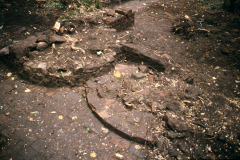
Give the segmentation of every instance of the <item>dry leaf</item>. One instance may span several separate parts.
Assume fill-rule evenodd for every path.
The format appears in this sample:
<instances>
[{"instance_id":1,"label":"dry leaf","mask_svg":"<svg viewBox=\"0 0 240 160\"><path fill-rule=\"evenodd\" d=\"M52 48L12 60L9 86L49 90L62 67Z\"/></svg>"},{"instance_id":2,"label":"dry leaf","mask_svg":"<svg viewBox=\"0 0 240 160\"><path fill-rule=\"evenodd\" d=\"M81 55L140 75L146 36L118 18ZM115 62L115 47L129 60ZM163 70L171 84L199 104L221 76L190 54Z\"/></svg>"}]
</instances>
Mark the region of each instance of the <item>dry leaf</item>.
<instances>
[{"instance_id":1,"label":"dry leaf","mask_svg":"<svg viewBox=\"0 0 240 160\"><path fill-rule=\"evenodd\" d=\"M121 73L118 71L113 75L116 77L121 77Z\"/></svg>"},{"instance_id":2,"label":"dry leaf","mask_svg":"<svg viewBox=\"0 0 240 160\"><path fill-rule=\"evenodd\" d=\"M98 155L94 152L93 152L89 155L93 158L96 158L97 156Z\"/></svg>"},{"instance_id":3,"label":"dry leaf","mask_svg":"<svg viewBox=\"0 0 240 160\"><path fill-rule=\"evenodd\" d=\"M8 75L7 76L9 77L13 74L10 72L6 74Z\"/></svg>"},{"instance_id":4,"label":"dry leaf","mask_svg":"<svg viewBox=\"0 0 240 160\"><path fill-rule=\"evenodd\" d=\"M136 148L134 149L141 149L141 147L142 146L138 145L133 146Z\"/></svg>"},{"instance_id":5,"label":"dry leaf","mask_svg":"<svg viewBox=\"0 0 240 160\"><path fill-rule=\"evenodd\" d=\"M10 78L13 80L15 80L15 77Z\"/></svg>"},{"instance_id":6,"label":"dry leaf","mask_svg":"<svg viewBox=\"0 0 240 160\"><path fill-rule=\"evenodd\" d=\"M51 113L58 113L56 111L52 111Z\"/></svg>"},{"instance_id":7,"label":"dry leaf","mask_svg":"<svg viewBox=\"0 0 240 160\"><path fill-rule=\"evenodd\" d=\"M73 119L71 120L76 120L77 118L77 116L75 116L71 118Z\"/></svg>"},{"instance_id":8,"label":"dry leaf","mask_svg":"<svg viewBox=\"0 0 240 160\"><path fill-rule=\"evenodd\" d=\"M121 159L122 158L124 157L122 154L118 153L116 153L115 156Z\"/></svg>"},{"instance_id":9,"label":"dry leaf","mask_svg":"<svg viewBox=\"0 0 240 160\"><path fill-rule=\"evenodd\" d=\"M31 90L27 88L25 90L26 93L31 92Z\"/></svg>"},{"instance_id":10,"label":"dry leaf","mask_svg":"<svg viewBox=\"0 0 240 160\"><path fill-rule=\"evenodd\" d=\"M63 119L63 116L61 115L59 115L59 119Z\"/></svg>"},{"instance_id":11,"label":"dry leaf","mask_svg":"<svg viewBox=\"0 0 240 160\"><path fill-rule=\"evenodd\" d=\"M32 117L29 118L30 121L34 121Z\"/></svg>"},{"instance_id":12,"label":"dry leaf","mask_svg":"<svg viewBox=\"0 0 240 160\"><path fill-rule=\"evenodd\" d=\"M9 112L5 113L5 115L7 116L11 113Z\"/></svg>"}]
</instances>

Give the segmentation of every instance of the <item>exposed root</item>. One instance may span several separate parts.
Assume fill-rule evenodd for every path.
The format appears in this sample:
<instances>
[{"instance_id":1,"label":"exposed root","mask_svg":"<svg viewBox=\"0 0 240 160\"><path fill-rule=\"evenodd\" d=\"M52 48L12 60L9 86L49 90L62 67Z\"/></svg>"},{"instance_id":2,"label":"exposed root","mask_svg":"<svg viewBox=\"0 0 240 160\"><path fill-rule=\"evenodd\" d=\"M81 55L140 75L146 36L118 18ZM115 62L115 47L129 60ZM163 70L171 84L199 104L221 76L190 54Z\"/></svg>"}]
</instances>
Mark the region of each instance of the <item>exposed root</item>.
<instances>
[{"instance_id":1,"label":"exposed root","mask_svg":"<svg viewBox=\"0 0 240 160\"><path fill-rule=\"evenodd\" d=\"M75 46L75 44L79 41L73 40L75 41L72 41L71 49L74 50L80 50L84 53L82 54L85 54L85 52L82 48L78 47Z\"/></svg>"}]
</instances>

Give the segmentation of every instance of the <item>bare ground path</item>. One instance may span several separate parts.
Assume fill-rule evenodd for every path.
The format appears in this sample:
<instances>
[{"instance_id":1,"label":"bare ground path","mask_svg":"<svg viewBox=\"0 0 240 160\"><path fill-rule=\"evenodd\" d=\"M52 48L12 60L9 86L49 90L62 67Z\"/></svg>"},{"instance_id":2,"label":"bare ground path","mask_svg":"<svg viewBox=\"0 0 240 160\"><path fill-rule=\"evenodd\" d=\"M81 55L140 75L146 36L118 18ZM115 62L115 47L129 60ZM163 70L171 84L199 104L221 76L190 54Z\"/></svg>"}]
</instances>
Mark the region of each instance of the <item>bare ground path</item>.
<instances>
[{"instance_id":1,"label":"bare ground path","mask_svg":"<svg viewBox=\"0 0 240 160\"><path fill-rule=\"evenodd\" d=\"M57 36L52 30L45 31L18 42L9 47L9 55L2 56L4 61L1 65L0 102L1 159L127 159L239 159L239 90L238 86L239 80L239 18L221 11L217 12L207 9L198 9L195 3L184 1L146 1L130 1L114 7L112 11L103 10L102 16L88 14L83 18L76 17L71 23L60 22L66 29L71 28L78 31L72 34L66 33ZM10 64L16 68L10 68L5 65ZM128 23L132 23L130 27L124 28ZM47 46L39 49L44 42ZM134 26L132 22L132 14L134 18ZM107 17L106 13L114 15ZM31 49L26 54L25 49ZM115 29L109 28L111 24ZM33 33L30 28L29 33Z\"/></svg>"}]
</instances>

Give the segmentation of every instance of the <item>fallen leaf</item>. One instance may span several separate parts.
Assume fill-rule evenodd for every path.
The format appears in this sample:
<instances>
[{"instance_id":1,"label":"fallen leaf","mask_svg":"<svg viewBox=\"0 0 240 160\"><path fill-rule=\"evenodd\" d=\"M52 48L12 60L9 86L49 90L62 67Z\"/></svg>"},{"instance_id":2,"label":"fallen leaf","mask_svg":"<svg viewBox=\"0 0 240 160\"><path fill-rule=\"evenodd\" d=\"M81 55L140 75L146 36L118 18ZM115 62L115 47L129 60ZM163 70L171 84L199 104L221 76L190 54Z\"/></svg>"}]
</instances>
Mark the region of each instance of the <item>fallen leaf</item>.
<instances>
[{"instance_id":1,"label":"fallen leaf","mask_svg":"<svg viewBox=\"0 0 240 160\"><path fill-rule=\"evenodd\" d=\"M63 119L63 116L61 115L59 115L59 119Z\"/></svg>"},{"instance_id":2,"label":"fallen leaf","mask_svg":"<svg viewBox=\"0 0 240 160\"><path fill-rule=\"evenodd\" d=\"M11 113L9 112L5 113L5 115L7 116Z\"/></svg>"},{"instance_id":3,"label":"fallen leaf","mask_svg":"<svg viewBox=\"0 0 240 160\"><path fill-rule=\"evenodd\" d=\"M138 145L133 146L136 148L134 149L141 149L141 147L142 146Z\"/></svg>"},{"instance_id":4,"label":"fallen leaf","mask_svg":"<svg viewBox=\"0 0 240 160\"><path fill-rule=\"evenodd\" d=\"M26 93L31 92L31 90L27 88L25 90Z\"/></svg>"},{"instance_id":5,"label":"fallen leaf","mask_svg":"<svg viewBox=\"0 0 240 160\"><path fill-rule=\"evenodd\" d=\"M13 80L15 80L15 77L10 78Z\"/></svg>"},{"instance_id":6,"label":"fallen leaf","mask_svg":"<svg viewBox=\"0 0 240 160\"><path fill-rule=\"evenodd\" d=\"M58 113L56 111L52 111L51 113Z\"/></svg>"},{"instance_id":7,"label":"fallen leaf","mask_svg":"<svg viewBox=\"0 0 240 160\"><path fill-rule=\"evenodd\" d=\"M122 158L124 157L122 154L118 153L116 153L115 156L121 159Z\"/></svg>"},{"instance_id":8,"label":"fallen leaf","mask_svg":"<svg viewBox=\"0 0 240 160\"><path fill-rule=\"evenodd\" d=\"M121 73L118 71L113 75L116 77L121 77Z\"/></svg>"},{"instance_id":9,"label":"fallen leaf","mask_svg":"<svg viewBox=\"0 0 240 160\"><path fill-rule=\"evenodd\" d=\"M31 121L33 121L33 118L31 117L28 119Z\"/></svg>"},{"instance_id":10,"label":"fallen leaf","mask_svg":"<svg viewBox=\"0 0 240 160\"><path fill-rule=\"evenodd\" d=\"M10 72L6 74L8 75L7 76L9 77L13 74Z\"/></svg>"},{"instance_id":11,"label":"fallen leaf","mask_svg":"<svg viewBox=\"0 0 240 160\"><path fill-rule=\"evenodd\" d=\"M97 156L98 155L94 152L93 152L89 155L93 158L96 158Z\"/></svg>"},{"instance_id":12,"label":"fallen leaf","mask_svg":"<svg viewBox=\"0 0 240 160\"><path fill-rule=\"evenodd\" d=\"M77 116L75 116L71 118L73 119L71 120L76 120L77 118Z\"/></svg>"}]
</instances>

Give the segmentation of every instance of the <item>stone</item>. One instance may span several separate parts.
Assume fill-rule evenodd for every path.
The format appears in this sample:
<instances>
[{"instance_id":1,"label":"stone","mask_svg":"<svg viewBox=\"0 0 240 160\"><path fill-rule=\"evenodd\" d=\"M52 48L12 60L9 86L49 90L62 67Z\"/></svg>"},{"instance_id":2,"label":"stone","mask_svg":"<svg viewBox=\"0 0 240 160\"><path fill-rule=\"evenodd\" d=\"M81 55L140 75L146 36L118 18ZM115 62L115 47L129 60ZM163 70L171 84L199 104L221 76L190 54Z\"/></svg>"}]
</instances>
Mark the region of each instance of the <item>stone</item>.
<instances>
[{"instance_id":1,"label":"stone","mask_svg":"<svg viewBox=\"0 0 240 160\"><path fill-rule=\"evenodd\" d=\"M9 54L9 48L7 47L3 48L0 50L0 56L10 55Z\"/></svg>"},{"instance_id":2,"label":"stone","mask_svg":"<svg viewBox=\"0 0 240 160\"><path fill-rule=\"evenodd\" d=\"M166 150L169 148L169 144L167 139L164 138L160 138L156 141L156 145L161 152L162 152Z\"/></svg>"},{"instance_id":3,"label":"stone","mask_svg":"<svg viewBox=\"0 0 240 160\"><path fill-rule=\"evenodd\" d=\"M40 42L48 42L47 36L45 35L37 35L37 41Z\"/></svg>"},{"instance_id":4,"label":"stone","mask_svg":"<svg viewBox=\"0 0 240 160\"><path fill-rule=\"evenodd\" d=\"M104 19L104 20L107 25L109 25L113 26L120 22L126 18L126 16L122 15L118 15L115 17L108 17Z\"/></svg>"},{"instance_id":5,"label":"stone","mask_svg":"<svg viewBox=\"0 0 240 160\"><path fill-rule=\"evenodd\" d=\"M178 137L178 134L173 131L168 131L164 133L164 134L167 138L174 139Z\"/></svg>"},{"instance_id":6,"label":"stone","mask_svg":"<svg viewBox=\"0 0 240 160\"><path fill-rule=\"evenodd\" d=\"M111 9L109 9L107 13L108 16L112 16L112 18L115 14L115 10Z\"/></svg>"},{"instance_id":7,"label":"stone","mask_svg":"<svg viewBox=\"0 0 240 160\"><path fill-rule=\"evenodd\" d=\"M82 64L82 62L78 61L74 61L73 64L73 70L74 74L79 74L83 73L84 68Z\"/></svg>"},{"instance_id":8,"label":"stone","mask_svg":"<svg viewBox=\"0 0 240 160\"><path fill-rule=\"evenodd\" d=\"M100 45L94 45L94 44L90 46L89 51L93 54L95 54L99 51L104 51L105 47L106 46Z\"/></svg>"},{"instance_id":9,"label":"stone","mask_svg":"<svg viewBox=\"0 0 240 160\"><path fill-rule=\"evenodd\" d=\"M163 104L159 104L158 107L159 110L163 110L167 108L166 107L167 103L161 103Z\"/></svg>"},{"instance_id":10,"label":"stone","mask_svg":"<svg viewBox=\"0 0 240 160\"><path fill-rule=\"evenodd\" d=\"M172 115L168 112L167 112L164 117L164 118L167 122L167 125L173 130L175 130L179 132L183 132L188 130L188 126L181 120L177 119L178 118L172 117Z\"/></svg>"},{"instance_id":11,"label":"stone","mask_svg":"<svg viewBox=\"0 0 240 160\"><path fill-rule=\"evenodd\" d=\"M132 73L131 77L135 79L141 79L145 77L146 75L142 73L138 72L139 73Z\"/></svg>"},{"instance_id":12,"label":"stone","mask_svg":"<svg viewBox=\"0 0 240 160\"><path fill-rule=\"evenodd\" d=\"M156 102L152 102L151 105L151 109L153 113L157 113L156 112L158 108L158 103Z\"/></svg>"},{"instance_id":13,"label":"stone","mask_svg":"<svg viewBox=\"0 0 240 160\"><path fill-rule=\"evenodd\" d=\"M199 94L200 96L201 92L201 91L193 86L188 86L185 91L184 95L186 99L191 99L189 100L193 99L191 100L197 100Z\"/></svg>"},{"instance_id":14,"label":"stone","mask_svg":"<svg viewBox=\"0 0 240 160\"><path fill-rule=\"evenodd\" d=\"M24 40L19 41L18 43L13 43L15 44L10 45L9 50L10 48L10 55L12 55L18 59L20 59L25 56L33 49L37 46L37 42L36 44L37 38L35 36L31 36L29 37Z\"/></svg>"},{"instance_id":15,"label":"stone","mask_svg":"<svg viewBox=\"0 0 240 160\"><path fill-rule=\"evenodd\" d=\"M45 62L41 62L34 60L36 61L31 61L24 63L24 66L23 67L26 72L41 73L45 75L49 74L48 73L47 68L47 63ZM38 75L40 75L39 73Z\"/></svg>"},{"instance_id":16,"label":"stone","mask_svg":"<svg viewBox=\"0 0 240 160\"><path fill-rule=\"evenodd\" d=\"M174 112L181 111L183 108L181 103L179 102L174 102L172 103L168 103L166 106L166 108Z\"/></svg>"},{"instance_id":17,"label":"stone","mask_svg":"<svg viewBox=\"0 0 240 160\"><path fill-rule=\"evenodd\" d=\"M121 86L121 84L116 82L110 82L105 85L108 91L113 90L114 89L119 90Z\"/></svg>"},{"instance_id":18,"label":"stone","mask_svg":"<svg viewBox=\"0 0 240 160\"><path fill-rule=\"evenodd\" d=\"M119 71L123 77L126 76L131 76L132 74L137 72L138 71L138 67L134 66L125 65L123 64L117 64L115 67L115 71Z\"/></svg>"},{"instance_id":19,"label":"stone","mask_svg":"<svg viewBox=\"0 0 240 160\"><path fill-rule=\"evenodd\" d=\"M132 13L132 9L120 7L114 11L116 12L116 13L124 15L127 15Z\"/></svg>"},{"instance_id":20,"label":"stone","mask_svg":"<svg viewBox=\"0 0 240 160\"><path fill-rule=\"evenodd\" d=\"M39 62L37 66L37 69L42 73L46 75L47 73L48 75L47 67L47 63L45 62Z\"/></svg>"},{"instance_id":21,"label":"stone","mask_svg":"<svg viewBox=\"0 0 240 160\"><path fill-rule=\"evenodd\" d=\"M153 82L155 80L153 75L148 75L148 80L149 82Z\"/></svg>"},{"instance_id":22,"label":"stone","mask_svg":"<svg viewBox=\"0 0 240 160\"><path fill-rule=\"evenodd\" d=\"M84 67L84 71L88 73L97 71L100 67L99 65L95 64L90 64Z\"/></svg>"},{"instance_id":23,"label":"stone","mask_svg":"<svg viewBox=\"0 0 240 160\"><path fill-rule=\"evenodd\" d=\"M62 36L57 35L53 35L49 37L49 42L50 44L55 43L62 43L66 42L66 39Z\"/></svg>"},{"instance_id":24,"label":"stone","mask_svg":"<svg viewBox=\"0 0 240 160\"><path fill-rule=\"evenodd\" d=\"M178 157L176 156L181 155L181 152L176 150L177 149L171 148L171 150L170 148L168 152L170 157Z\"/></svg>"},{"instance_id":25,"label":"stone","mask_svg":"<svg viewBox=\"0 0 240 160\"><path fill-rule=\"evenodd\" d=\"M144 65L139 65L138 67L141 72L144 73L148 72L148 67Z\"/></svg>"},{"instance_id":26,"label":"stone","mask_svg":"<svg viewBox=\"0 0 240 160\"><path fill-rule=\"evenodd\" d=\"M129 81L125 79L124 78L122 86L126 89L129 90L131 90L131 85L130 81Z\"/></svg>"},{"instance_id":27,"label":"stone","mask_svg":"<svg viewBox=\"0 0 240 160\"><path fill-rule=\"evenodd\" d=\"M40 51L43 50L48 47L48 44L45 42L40 42L38 44L37 42L37 46L36 49Z\"/></svg>"},{"instance_id":28,"label":"stone","mask_svg":"<svg viewBox=\"0 0 240 160\"><path fill-rule=\"evenodd\" d=\"M178 148L183 152L185 153L189 153L189 150L188 150L186 145L182 142L178 142L180 143L177 143Z\"/></svg>"},{"instance_id":29,"label":"stone","mask_svg":"<svg viewBox=\"0 0 240 160\"><path fill-rule=\"evenodd\" d=\"M156 69L161 72L161 71L165 71L166 65L167 63L168 62L158 56L154 54L152 54L152 51L148 48L143 47L139 45L129 44L122 44L122 48L121 49L123 53L126 53L126 56L132 57L130 58L136 57L141 60L141 59L143 60L152 66Z\"/></svg>"},{"instance_id":30,"label":"stone","mask_svg":"<svg viewBox=\"0 0 240 160\"><path fill-rule=\"evenodd\" d=\"M147 66L143 65L139 65L139 70L143 73L149 72L147 71L149 70Z\"/></svg>"},{"instance_id":31,"label":"stone","mask_svg":"<svg viewBox=\"0 0 240 160\"><path fill-rule=\"evenodd\" d=\"M100 84L97 88L98 96L101 98L105 98L106 97L106 93L104 92L102 87L100 87Z\"/></svg>"}]
</instances>

